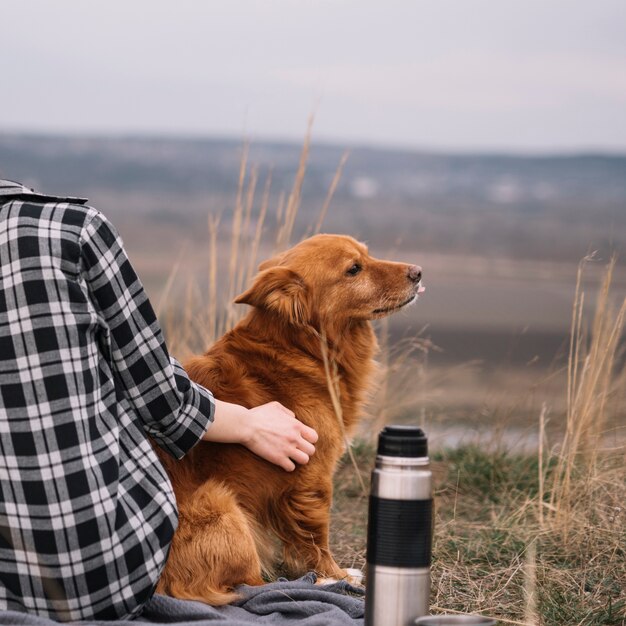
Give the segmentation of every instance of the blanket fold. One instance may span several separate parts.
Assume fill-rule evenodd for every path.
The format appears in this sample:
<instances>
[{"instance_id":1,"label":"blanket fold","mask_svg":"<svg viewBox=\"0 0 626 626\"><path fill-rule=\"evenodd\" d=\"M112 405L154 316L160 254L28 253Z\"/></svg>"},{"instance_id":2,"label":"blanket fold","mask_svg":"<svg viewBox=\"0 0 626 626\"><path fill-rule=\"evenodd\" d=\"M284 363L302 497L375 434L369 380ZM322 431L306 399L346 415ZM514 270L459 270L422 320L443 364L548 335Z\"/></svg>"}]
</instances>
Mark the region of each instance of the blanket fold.
<instances>
[{"instance_id":1,"label":"blanket fold","mask_svg":"<svg viewBox=\"0 0 626 626\"><path fill-rule=\"evenodd\" d=\"M363 588L355 587L344 581L323 585L316 585L316 574L310 573L294 581L281 580L257 587L242 586L238 590L243 597L234 604L221 607L211 607L199 602L178 600L167 596L155 595L146 605L141 615L134 620L80 622L86 626L138 626L142 623L157 624L169 624L173 626L202 626L219 622L223 626L246 626L250 624L322 626L362 626L364 611ZM57 622L34 615L10 611L0 612L0 625L29 626L57 626Z\"/></svg>"}]
</instances>

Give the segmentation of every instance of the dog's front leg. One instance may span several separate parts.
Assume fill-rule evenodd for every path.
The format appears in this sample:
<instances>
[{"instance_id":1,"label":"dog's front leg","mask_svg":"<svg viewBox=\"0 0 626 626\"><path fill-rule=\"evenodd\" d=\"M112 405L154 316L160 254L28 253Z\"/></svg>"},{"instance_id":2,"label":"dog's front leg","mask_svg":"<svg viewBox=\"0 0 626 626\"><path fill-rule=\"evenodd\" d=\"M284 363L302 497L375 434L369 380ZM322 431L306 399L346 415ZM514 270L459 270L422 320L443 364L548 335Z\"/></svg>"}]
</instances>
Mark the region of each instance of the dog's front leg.
<instances>
[{"instance_id":1,"label":"dog's front leg","mask_svg":"<svg viewBox=\"0 0 626 626\"><path fill-rule=\"evenodd\" d=\"M284 565L290 575L300 575L312 570L325 577L344 578L347 574L345 570L341 569L332 556L329 545L330 506L332 499L332 484L313 491L293 491L287 494L282 502L277 504L278 508L275 515L276 531L284 545Z\"/></svg>"}]
</instances>

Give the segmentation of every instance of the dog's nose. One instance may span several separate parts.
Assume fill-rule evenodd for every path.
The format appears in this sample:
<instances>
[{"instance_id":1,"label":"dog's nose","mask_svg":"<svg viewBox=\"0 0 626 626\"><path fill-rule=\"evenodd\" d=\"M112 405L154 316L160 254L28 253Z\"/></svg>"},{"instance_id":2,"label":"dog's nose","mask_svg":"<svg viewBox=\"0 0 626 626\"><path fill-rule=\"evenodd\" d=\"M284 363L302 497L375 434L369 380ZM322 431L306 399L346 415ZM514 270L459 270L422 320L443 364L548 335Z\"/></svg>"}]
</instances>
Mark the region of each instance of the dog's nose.
<instances>
[{"instance_id":1,"label":"dog's nose","mask_svg":"<svg viewBox=\"0 0 626 626\"><path fill-rule=\"evenodd\" d=\"M417 283L421 281L422 274L421 267L414 265L410 265L408 269L408 276L411 281Z\"/></svg>"}]
</instances>

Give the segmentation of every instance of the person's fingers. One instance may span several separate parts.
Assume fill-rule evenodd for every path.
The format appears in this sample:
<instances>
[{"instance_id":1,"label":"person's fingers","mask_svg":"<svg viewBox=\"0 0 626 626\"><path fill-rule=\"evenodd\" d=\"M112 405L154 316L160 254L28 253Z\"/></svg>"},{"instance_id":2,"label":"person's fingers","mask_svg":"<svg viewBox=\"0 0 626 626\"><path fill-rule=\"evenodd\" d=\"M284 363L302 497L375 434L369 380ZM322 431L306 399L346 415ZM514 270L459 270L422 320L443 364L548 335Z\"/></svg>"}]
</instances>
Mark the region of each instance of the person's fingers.
<instances>
[{"instance_id":1,"label":"person's fingers","mask_svg":"<svg viewBox=\"0 0 626 626\"><path fill-rule=\"evenodd\" d=\"M299 449L309 456L312 456L315 452L315 446L305 440L301 440L298 446Z\"/></svg>"},{"instance_id":2,"label":"person's fingers","mask_svg":"<svg viewBox=\"0 0 626 626\"><path fill-rule=\"evenodd\" d=\"M317 442L318 438L318 434L314 429L309 427L302 423L301 429L301 433L303 438L309 442L313 444Z\"/></svg>"},{"instance_id":3,"label":"person's fingers","mask_svg":"<svg viewBox=\"0 0 626 626\"><path fill-rule=\"evenodd\" d=\"M283 469L289 472L291 472L295 470L296 466L294 462L289 458L284 458L279 464Z\"/></svg>"},{"instance_id":4,"label":"person's fingers","mask_svg":"<svg viewBox=\"0 0 626 626\"><path fill-rule=\"evenodd\" d=\"M296 449L290 453L291 460L297 463L301 464L305 464L309 462L309 455L301 450Z\"/></svg>"},{"instance_id":5,"label":"person's fingers","mask_svg":"<svg viewBox=\"0 0 626 626\"><path fill-rule=\"evenodd\" d=\"M318 439L318 435L316 431L312 428L298 421L298 425L300 432L299 434L305 439L311 443L315 443ZM297 420L295 413L286 407L278 401L273 401L268 404L278 409L286 415Z\"/></svg>"}]
</instances>

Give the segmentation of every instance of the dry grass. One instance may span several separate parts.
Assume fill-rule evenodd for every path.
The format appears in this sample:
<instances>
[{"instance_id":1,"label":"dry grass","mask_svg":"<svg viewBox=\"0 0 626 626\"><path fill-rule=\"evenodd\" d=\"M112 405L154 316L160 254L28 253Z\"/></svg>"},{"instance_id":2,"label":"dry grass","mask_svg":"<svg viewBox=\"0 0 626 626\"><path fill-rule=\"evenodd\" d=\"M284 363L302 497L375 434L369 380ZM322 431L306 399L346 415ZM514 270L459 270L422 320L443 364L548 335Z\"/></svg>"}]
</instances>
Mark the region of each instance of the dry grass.
<instances>
[{"instance_id":1,"label":"dry grass","mask_svg":"<svg viewBox=\"0 0 626 626\"><path fill-rule=\"evenodd\" d=\"M566 538L559 528L542 528L538 520L538 456L518 456L490 451L473 445L434 454L433 467L437 484L432 594L431 599L433 611L477 612L497 617L504 623L586 625L624 624L626 619L626 515L623 504L626 493L624 468L614 465L602 480L589 485L575 514L577 524ZM333 522L333 548L343 566L364 567L365 555L367 498L363 497L351 465L346 463L337 478ZM373 462L373 448L359 445L357 456L366 482ZM556 466L550 465L548 477Z\"/></svg>"},{"instance_id":2,"label":"dry grass","mask_svg":"<svg viewBox=\"0 0 626 626\"><path fill-rule=\"evenodd\" d=\"M434 549L432 602L435 610L479 612L499 617L503 623L605 625L626 623L626 474L623 450L605 450L607 422L626 395L626 373L619 371L625 303L614 305L610 287L613 267L610 263L597 300L593 323L586 329L581 266L573 309L572 334L563 404L567 406L565 427L557 439L548 427L551 409L546 404L537 418L539 449L535 453L513 454L505 451L497 440L435 453L433 463L437 489L437 515ZM217 269L220 216L208 217L208 283L201 287L190 282L186 287L182 315L179 302L171 303L170 286L177 280L175 266L159 307L171 350L181 358L204 349L238 320L245 307L235 308L229 304L254 274L260 251L277 252L291 245L310 146L310 126L291 191L281 195L274 213L272 232L267 233L271 175L260 185L256 168L248 166L248 149L244 146L237 194L232 217L228 274L223 279ZM373 457L372 439L383 424L416 414L428 430L424 387L446 391L446 379L437 380L428 369L428 353L436 348L422 336L407 338L401 345L391 345L384 324L381 330L381 383L361 435L337 475L332 535L335 554L344 567L363 567L365 559L367 488ZM319 232L346 160L344 155L316 222L308 234ZM329 360L326 364L332 397L336 373ZM500 422L496 405L490 413L494 427Z\"/></svg>"},{"instance_id":3,"label":"dry grass","mask_svg":"<svg viewBox=\"0 0 626 626\"><path fill-rule=\"evenodd\" d=\"M576 292L573 307L570 348L568 368L567 409L566 428L559 454L557 468L554 474L549 510L549 520L552 524L561 525L565 536L570 531L570 522L574 521L572 514L579 499L582 475L593 482L605 471L599 458L606 432L607 412L611 399L618 395L621 381L615 374L626 311L626 299L615 307L611 297L611 281L616 260L611 261L607 267L597 299L592 327L588 332L584 327L583 309L585 294L581 287L585 259L579 268ZM574 472L582 474L574 481Z\"/></svg>"}]
</instances>

